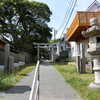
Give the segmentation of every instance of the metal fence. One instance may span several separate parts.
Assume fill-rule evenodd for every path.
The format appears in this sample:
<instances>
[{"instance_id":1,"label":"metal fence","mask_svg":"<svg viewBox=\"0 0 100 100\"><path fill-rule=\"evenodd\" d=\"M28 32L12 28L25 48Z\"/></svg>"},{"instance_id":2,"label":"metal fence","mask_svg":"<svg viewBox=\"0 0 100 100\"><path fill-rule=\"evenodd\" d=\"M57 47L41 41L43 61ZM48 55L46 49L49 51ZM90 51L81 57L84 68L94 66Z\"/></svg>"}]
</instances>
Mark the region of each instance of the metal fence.
<instances>
[{"instance_id":1,"label":"metal fence","mask_svg":"<svg viewBox=\"0 0 100 100\"><path fill-rule=\"evenodd\" d=\"M40 77L39 73L40 75L39 71L40 61L37 61L37 62L34 74L33 82L30 95L29 100L39 100L39 90L40 81Z\"/></svg>"}]
</instances>

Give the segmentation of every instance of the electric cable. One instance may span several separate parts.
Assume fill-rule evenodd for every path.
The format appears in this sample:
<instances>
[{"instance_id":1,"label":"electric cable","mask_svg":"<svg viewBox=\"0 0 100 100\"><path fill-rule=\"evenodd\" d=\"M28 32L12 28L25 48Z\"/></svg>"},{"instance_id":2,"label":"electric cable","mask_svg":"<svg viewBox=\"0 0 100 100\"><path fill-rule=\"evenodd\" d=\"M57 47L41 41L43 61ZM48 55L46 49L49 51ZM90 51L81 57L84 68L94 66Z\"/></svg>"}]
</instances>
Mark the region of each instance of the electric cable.
<instances>
[{"instance_id":1,"label":"electric cable","mask_svg":"<svg viewBox=\"0 0 100 100\"><path fill-rule=\"evenodd\" d=\"M64 28L61 33L60 38L62 38L62 34L63 35L66 28L72 15L76 5L77 1L78 0L75 0L72 7L71 8L70 13L67 19L67 21Z\"/></svg>"},{"instance_id":2,"label":"electric cable","mask_svg":"<svg viewBox=\"0 0 100 100\"><path fill-rule=\"evenodd\" d=\"M68 7L64 17L64 19L62 23L57 30L58 31L60 31L64 25L67 17L68 15L68 13L72 5L74 0L71 0L69 4L69 1L67 0L67 5Z\"/></svg>"}]
</instances>

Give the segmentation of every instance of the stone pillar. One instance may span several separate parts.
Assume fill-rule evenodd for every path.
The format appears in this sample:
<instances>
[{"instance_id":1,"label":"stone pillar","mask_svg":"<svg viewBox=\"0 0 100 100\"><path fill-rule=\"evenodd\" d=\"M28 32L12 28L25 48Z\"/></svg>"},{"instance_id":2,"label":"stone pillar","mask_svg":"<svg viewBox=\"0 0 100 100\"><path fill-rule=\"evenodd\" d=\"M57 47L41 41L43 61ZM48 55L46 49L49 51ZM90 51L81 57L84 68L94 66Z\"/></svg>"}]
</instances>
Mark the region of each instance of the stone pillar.
<instances>
[{"instance_id":1,"label":"stone pillar","mask_svg":"<svg viewBox=\"0 0 100 100\"><path fill-rule=\"evenodd\" d=\"M9 73L9 56L10 50L10 46L11 45L7 44L5 46L5 58L4 65L5 63L4 67L4 71L5 73Z\"/></svg>"},{"instance_id":2,"label":"stone pillar","mask_svg":"<svg viewBox=\"0 0 100 100\"><path fill-rule=\"evenodd\" d=\"M95 76L95 81L89 85L89 87L94 88L100 88L100 56L93 59L94 64L94 68L93 68Z\"/></svg>"},{"instance_id":3,"label":"stone pillar","mask_svg":"<svg viewBox=\"0 0 100 100\"><path fill-rule=\"evenodd\" d=\"M8 64L9 69L9 73L12 73L14 69L14 57L13 56L9 56L9 66Z\"/></svg>"}]
</instances>

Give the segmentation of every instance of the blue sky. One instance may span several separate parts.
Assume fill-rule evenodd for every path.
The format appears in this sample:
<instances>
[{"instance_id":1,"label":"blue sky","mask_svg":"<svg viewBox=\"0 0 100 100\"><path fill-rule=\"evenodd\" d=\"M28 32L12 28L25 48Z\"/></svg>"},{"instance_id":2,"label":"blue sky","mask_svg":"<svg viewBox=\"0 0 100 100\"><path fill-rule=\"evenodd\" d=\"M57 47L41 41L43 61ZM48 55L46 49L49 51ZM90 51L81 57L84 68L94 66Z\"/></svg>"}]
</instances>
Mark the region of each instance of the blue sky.
<instances>
[{"instance_id":1,"label":"blue sky","mask_svg":"<svg viewBox=\"0 0 100 100\"><path fill-rule=\"evenodd\" d=\"M56 29L56 30L60 27L64 20L65 12L66 14L67 4L67 0L33 0L36 1L37 1L45 3L49 6L53 14L52 14L51 18L51 22L49 23L50 27L52 27ZM87 7L95 0L78 0L78 2L73 14L70 20L69 26L74 16L76 11L82 11L86 9L87 9ZM63 29L63 27L58 33L57 37L59 37ZM100 3L100 0L98 0L99 1ZM71 0L68 0L69 1Z\"/></svg>"}]
</instances>

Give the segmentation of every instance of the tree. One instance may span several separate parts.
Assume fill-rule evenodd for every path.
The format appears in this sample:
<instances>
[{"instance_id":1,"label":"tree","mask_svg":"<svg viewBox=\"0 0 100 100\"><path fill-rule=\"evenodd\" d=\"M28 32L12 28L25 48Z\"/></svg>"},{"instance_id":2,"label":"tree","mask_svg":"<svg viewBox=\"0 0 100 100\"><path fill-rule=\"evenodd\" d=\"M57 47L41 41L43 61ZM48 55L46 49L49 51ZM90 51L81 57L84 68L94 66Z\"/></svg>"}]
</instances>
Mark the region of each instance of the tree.
<instances>
[{"instance_id":1,"label":"tree","mask_svg":"<svg viewBox=\"0 0 100 100\"><path fill-rule=\"evenodd\" d=\"M10 39L10 41L14 46L14 48L21 51L25 51L32 52L33 48L33 42L48 42L48 38L49 40L51 37L51 32L50 34L51 29L49 28L47 24L50 20L50 15L52 14L50 10L47 5L42 3L36 2L34 1L30 2L27 0L1 0L0 3L0 34L7 37L7 35Z\"/></svg>"}]
</instances>

